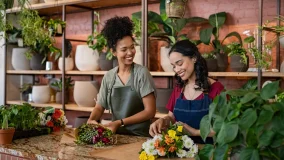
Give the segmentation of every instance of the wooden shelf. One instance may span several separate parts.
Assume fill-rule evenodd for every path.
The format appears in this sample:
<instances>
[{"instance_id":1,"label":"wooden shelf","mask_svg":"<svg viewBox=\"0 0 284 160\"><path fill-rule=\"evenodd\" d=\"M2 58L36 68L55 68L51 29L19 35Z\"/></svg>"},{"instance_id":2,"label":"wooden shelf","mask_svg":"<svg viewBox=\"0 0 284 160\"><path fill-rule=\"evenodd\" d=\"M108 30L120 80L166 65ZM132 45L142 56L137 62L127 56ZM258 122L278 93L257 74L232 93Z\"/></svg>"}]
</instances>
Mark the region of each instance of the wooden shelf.
<instances>
[{"instance_id":1,"label":"wooden shelf","mask_svg":"<svg viewBox=\"0 0 284 160\"><path fill-rule=\"evenodd\" d=\"M30 103L33 107L53 107L58 109L62 109L62 105L60 104L52 103L40 104L34 103ZM16 104L20 105L24 103L28 103L29 102L23 101L18 100L16 101L6 101L6 104Z\"/></svg>"},{"instance_id":2,"label":"wooden shelf","mask_svg":"<svg viewBox=\"0 0 284 160\"><path fill-rule=\"evenodd\" d=\"M42 74L62 74L62 71L58 70L53 70L49 71L43 70L6 70L8 71L5 73L9 74L23 74L27 75Z\"/></svg>"},{"instance_id":3,"label":"wooden shelf","mask_svg":"<svg viewBox=\"0 0 284 160\"><path fill-rule=\"evenodd\" d=\"M74 71L67 71L66 74L69 75L103 75L108 71L78 71L72 70Z\"/></svg>"},{"instance_id":4,"label":"wooden shelf","mask_svg":"<svg viewBox=\"0 0 284 160\"><path fill-rule=\"evenodd\" d=\"M59 14L63 13L62 12L62 6L66 5L66 13L73 13L86 11L90 11L94 9L112 7L120 7L141 4L141 0L64 0L62 1L58 1L50 3L40 3L31 5L30 8L34 10L38 10L39 14L42 15L53 15L54 13ZM22 9L19 7L14 7L14 8L6 10L6 13L15 13L20 11ZM151 0L147 3L157 3L160 1L156 0Z\"/></svg>"}]
</instances>

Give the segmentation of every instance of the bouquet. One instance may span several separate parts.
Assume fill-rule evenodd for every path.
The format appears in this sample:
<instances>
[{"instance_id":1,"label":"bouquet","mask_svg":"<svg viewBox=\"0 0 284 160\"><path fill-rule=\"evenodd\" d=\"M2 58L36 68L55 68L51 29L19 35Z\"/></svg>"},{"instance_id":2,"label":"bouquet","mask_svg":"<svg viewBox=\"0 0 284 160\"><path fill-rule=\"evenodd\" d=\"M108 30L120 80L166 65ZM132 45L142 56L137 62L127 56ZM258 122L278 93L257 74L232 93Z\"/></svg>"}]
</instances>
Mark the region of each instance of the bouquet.
<instances>
[{"instance_id":1,"label":"bouquet","mask_svg":"<svg viewBox=\"0 0 284 160\"><path fill-rule=\"evenodd\" d=\"M153 138L148 140L142 144L142 149L139 153L139 159L142 160L153 160L159 157L167 156L168 158L173 157L177 157L184 158L182 157L192 158L196 155L198 151L198 147L189 136L182 133L183 129L183 126L179 124L173 124L175 125L170 125L170 126L166 131L166 132L161 135L157 135Z\"/></svg>"},{"instance_id":2,"label":"bouquet","mask_svg":"<svg viewBox=\"0 0 284 160\"><path fill-rule=\"evenodd\" d=\"M43 126L51 127L52 128L54 132L59 131L60 131L60 128L64 128L68 122L68 120L66 118L64 111L60 109L56 109L52 107L48 108L45 108L47 109L39 113L40 120L40 124Z\"/></svg>"},{"instance_id":3,"label":"bouquet","mask_svg":"<svg viewBox=\"0 0 284 160\"><path fill-rule=\"evenodd\" d=\"M101 147L114 144L114 139L113 132L107 128L104 127L104 126L97 124L82 124L77 130L75 143L80 144L94 144L95 147Z\"/></svg>"}]
</instances>

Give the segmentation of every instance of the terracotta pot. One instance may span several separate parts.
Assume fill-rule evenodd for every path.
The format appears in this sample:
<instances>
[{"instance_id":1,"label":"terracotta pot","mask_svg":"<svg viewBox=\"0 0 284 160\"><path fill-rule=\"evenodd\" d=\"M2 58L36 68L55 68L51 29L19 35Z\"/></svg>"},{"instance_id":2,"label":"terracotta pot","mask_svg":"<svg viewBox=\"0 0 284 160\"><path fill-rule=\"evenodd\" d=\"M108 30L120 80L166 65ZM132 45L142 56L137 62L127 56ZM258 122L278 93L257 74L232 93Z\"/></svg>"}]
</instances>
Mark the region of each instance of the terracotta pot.
<instances>
[{"instance_id":1,"label":"terracotta pot","mask_svg":"<svg viewBox=\"0 0 284 160\"><path fill-rule=\"evenodd\" d=\"M173 89L157 89L156 107L157 107L158 112L163 113L168 113L168 108L167 110L166 106L170 97L172 93Z\"/></svg>"},{"instance_id":2,"label":"terracotta pot","mask_svg":"<svg viewBox=\"0 0 284 160\"><path fill-rule=\"evenodd\" d=\"M83 124L87 123L87 122L89 118L89 116L78 116L80 117L76 117L74 125L74 128L78 128L79 127Z\"/></svg>"},{"instance_id":3,"label":"terracotta pot","mask_svg":"<svg viewBox=\"0 0 284 160\"><path fill-rule=\"evenodd\" d=\"M136 52L135 56L133 61L137 64L143 65L143 57L141 51L141 46L135 46Z\"/></svg>"},{"instance_id":4,"label":"terracotta pot","mask_svg":"<svg viewBox=\"0 0 284 160\"><path fill-rule=\"evenodd\" d=\"M107 71L113 68L113 59L111 60L106 59L106 56L107 52L103 53L101 53L99 59L99 66L102 71Z\"/></svg>"},{"instance_id":5,"label":"terracotta pot","mask_svg":"<svg viewBox=\"0 0 284 160\"><path fill-rule=\"evenodd\" d=\"M12 65L15 70L30 70L30 61L26 58L25 53L26 52L28 51L28 48L13 48L12 53Z\"/></svg>"},{"instance_id":6,"label":"terracotta pot","mask_svg":"<svg viewBox=\"0 0 284 160\"><path fill-rule=\"evenodd\" d=\"M221 72L225 72L227 70L228 64L228 55L223 53L217 53L216 58L217 56L217 61L218 71Z\"/></svg>"},{"instance_id":7,"label":"terracotta pot","mask_svg":"<svg viewBox=\"0 0 284 160\"><path fill-rule=\"evenodd\" d=\"M42 63L43 58L44 60L44 55L40 54L33 54L32 59L30 61L30 68L33 70L45 70L46 65L45 63L47 62Z\"/></svg>"},{"instance_id":8,"label":"terracotta pot","mask_svg":"<svg viewBox=\"0 0 284 160\"><path fill-rule=\"evenodd\" d=\"M33 86L32 93L32 98L34 103L40 103L40 104L44 103L48 103L50 100L50 89L48 85L43 85L39 86Z\"/></svg>"},{"instance_id":9,"label":"terracotta pot","mask_svg":"<svg viewBox=\"0 0 284 160\"><path fill-rule=\"evenodd\" d=\"M13 135L14 137L15 128L10 128L6 129L0 129L0 144L10 144L12 143Z\"/></svg>"},{"instance_id":10,"label":"terracotta pot","mask_svg":"<svg viewBox=\"0 0 284 160\"><path fill-rule=\"evenodd\" d=\"M61 104L62 104L62 92L57 92L56 95L56 100L55 98L56 102L56 103ZM68 92L66 89L64 98L65 100L65 104L68 104L69 100L69 90Z\"/></svg>"},{"instance_id":11,"label":"terracotta pot","mask_svg":"<svg viewBox=\"0 0 284 160\"><path fill-rule=\"evenodd\" d=\"M94 107L96 103L95 99L97 99L97 95L99 91L99 85L97 81L75 81L74 90L74 99L76 103L79 107Z\"/></svg>"},{"instance_id":12,"label":"terracotta pot","mask_svg":"<svg viewBox=\"0 0 284 160\"><path fill-rule=\"evenodd\" d=\"M73 58L69 57L67 58L65 58L65 71L68 71L73 70L74 66L74 62ZM59 58L58 62L58 66L59 70L61 70L62 72L63 68L62 70L63 66L63 58L61 58L63 57Z\"/></svg>"},{"instance_id":13,"label":"terracotta pot","mask_svg":"<svg viewBox=\"0 0 284 160\"><path fill-rule=\"evenodd\" d=\"M207 66L208 72L217 72L218 67L217 64L217 59L205 59Z\"/></svg>"},{"instance_id":14,"label":"terracotta pot","mask_svg":"<svg viewBox=\"0 0 284 160\"><path fill-rule=\"evenodd\" d=\"M237 55L233 55L229 57L231 58L230 67L231 71L236 72L246 72L248 69L249 58L247 55L247 64L242 63L241 60L242 60L241 56Z\"/></svg>"},{"instance_id":15,"label":"terracotta pot","mask_svg":"<svg viewBox=\"0 0 284 160\"><path fill-rule=\"evenodd\" d=\"M173 70L173 68L170 62L169 58L168 54L169 56L169 52L171 48L163 47L161 47L160 53L161 59L160 57L161 62L160 62L162 67L165 72L172 72Z\"/></svg>"},{"instance_id":16,"label":"terracotta pot","mask_svg":"<svg viewBox=\"0 0 284 160\"><path fill-rule=\"evenodd\" d=\"M99 69L98 61L99 59L99 55L97 51L95 51L88 47L88 45L78 45L76 50L75 61L76 67L81 71L94 71Z\"/></svg>"}]
</instances>

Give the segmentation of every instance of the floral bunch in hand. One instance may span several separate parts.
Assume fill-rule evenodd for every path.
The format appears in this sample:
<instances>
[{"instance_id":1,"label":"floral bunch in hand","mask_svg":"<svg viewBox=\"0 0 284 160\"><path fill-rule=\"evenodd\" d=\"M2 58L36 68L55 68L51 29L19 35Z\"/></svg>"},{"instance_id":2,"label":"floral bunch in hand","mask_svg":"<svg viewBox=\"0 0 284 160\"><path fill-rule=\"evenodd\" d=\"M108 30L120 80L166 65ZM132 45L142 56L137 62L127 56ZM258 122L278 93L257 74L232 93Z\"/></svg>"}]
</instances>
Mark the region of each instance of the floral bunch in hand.
<instances>
[{"instance_id":1,"label":"floral bunch in hand","mask_svg":"<svg viewBox=\"0 0 284 160\"><path fill-rule=\"evenodd\" d=\"M198 152L198 147L189 136L183 133L183 126L180 124L174 124L169 126L169 127L166 131L159 135L154 136L153 138L148 140L142 144L142 149L139 153L139 159L142 160L153 160L159 157L166 157L170 158L174 157L185 158L183 157L189 158L193 158Z\"/></svg>"},{"instance_id":2,"label":"floral bunch in hand","mask_svg":"<svg viewBox=\"0 0 284 160\"><path fill-rule=\"evenodd\" d=\"M97 124L84 124L77 128L76 135L76 139L75 143L80 144L94 144L95 147L101 147L114 144L114 139L113 132L107 128L104 127L104 126Z\"/></svg>"},{"instance_id":3,"label":"floral bunch in hand","mask_svg":"<svg viewBox=\"0 0 284 160\"><path fill-rule=\"evenodd\" d=\"M60 131L60 129L65 127L68 122L68 120L66 118L64 111L60 109L56 109L52 107L49 107L44 110L44 111L39 113L40 120L40 124L43 126L51 127L52 128L54 132Z\"/></svg>"}]
</instances>

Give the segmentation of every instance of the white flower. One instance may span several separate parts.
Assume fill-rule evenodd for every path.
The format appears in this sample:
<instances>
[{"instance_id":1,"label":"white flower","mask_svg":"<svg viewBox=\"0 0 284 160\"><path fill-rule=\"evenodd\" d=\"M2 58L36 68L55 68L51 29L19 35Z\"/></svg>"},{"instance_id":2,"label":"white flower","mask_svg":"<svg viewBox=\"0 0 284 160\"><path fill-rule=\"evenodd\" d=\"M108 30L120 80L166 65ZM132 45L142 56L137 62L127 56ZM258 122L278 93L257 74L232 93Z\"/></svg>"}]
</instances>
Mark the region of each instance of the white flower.
<instances>
[{"instance_id":1,"label":"white flower","mask_svg":"<svg viewBox=\"0 0 284 160\"><path fill-rule=\"evenodd\" d=\"M46 121L50 121L51 120L51 116L48 116L46 120Z\"/></svg>"},{"instance_id":2,"label":"white flower","mask_svg":"<svg viewBox=\"0 0 284 160\"><path fill-rule=\"evenodd\" d=\"M159 135L155 135L153 139L154 143L157 139L160 141L162 141L162 135L160 133Z\"/></svg>"},{"instance_id":3,"label":"white flower","mask_svg":"<svg viewBox=\"0 0 284 160\"><path fill-rule=\"evenodd\" d=\"M198 147L195 143L190 150L190 152L193 152L191 153L196 154L198 151Z\"/></svg>"},{"instance_id":4,"label":"white flower","mask_svg":"<svg viewBox=\"0 0 284 160\"><path fill-rule=\"evenodd\" d=\"M147 142L144 142L142 145L142 149L144 149L145 151L147 144Z\"/></svg>"},{"instance_id":5,"label":"white flower","mask_svg":"<svg viewBox=\"0 0 284 160\"><path fill-rule=\"evenodd\" d=\"M161 151L160 153L158 149L157 152L160 157L161 156L166 156L164 155L166 154L164 150L163 154Z\"/></svg>"},{"instance_id":6,"label":"white flower","mask_svg":"<svg viewBox=\"0 0 284 160\"><path fill-rule=\"evenodd\" d=\"M184 142L183 140L183 144L185 148L190 149L193 145L194 143L192 139L191 138L187 138Z\"/></svg>"},{"instance_id":7,"label":"white flower","mask_svg":"<svg viewBox=\"0 0 284 160\"><path fill-rule=\"evenodd\" d=\"M40 124L41 126L45 126L46 123L45 120L40 120Z\"/></svg>"},{"instance_id":8,"label":"white flower","mask_svg":"<svg viewBox=\"0 0 284 160\"><path fill-rule=\"evenodd\" d=\"M196 155L195 154L189 151L189 152L186 153L186 158L192 158Z\"/></svg>"},{"instance_id":9,"label":"white flower","mask_svg":"<svg viewBox=\"0 0 284 160\"><path fill-rule=\"evenodd\" d=\"M180 158L186 157L187 153L185 150L179 149L177 152L177 156Z\"/></svg>"},{"instance_id":10,"label":"white flower","mask_svg":"<svg viewBox=\"0 0 284 160\"><path fill-rule=\"evenodd\" d=\"M146 149L149 148L150 149L154 149L154 143L153 139L150 139L146 141Z\"/></svg>"},{"instance_id":11,"label":"white flower","mask_svg":"<svg viewBox=\"0 0 284 160\"><path fill-rule=\"evenodd\" d=\"M183 141L186 141L189 137L187 135L183 135L182 138Z\"/></svg>"},{"instance_id":12,"label":"white flower","mask_svg":"<svg viewBox=\"0 0 284 160\"><path fill-rule=\"evenodd\" d=\"M158 151L153 148L146 148L145 151L147 154L148 155L157 155L158 153L156 152Z\"/></svg>"}]
</instances>

